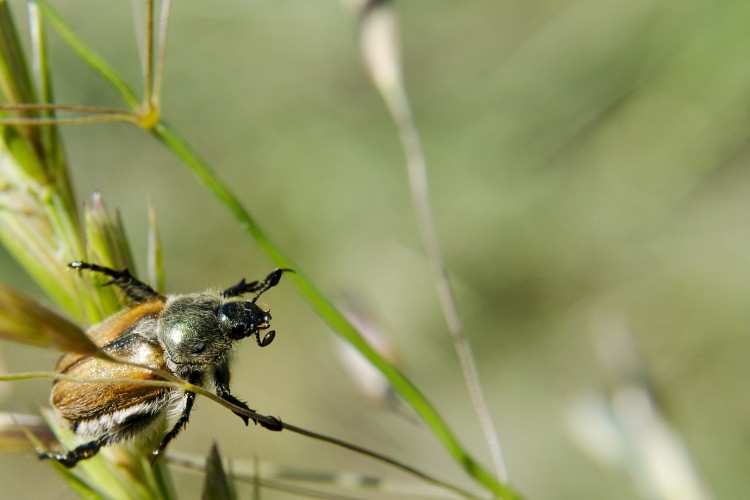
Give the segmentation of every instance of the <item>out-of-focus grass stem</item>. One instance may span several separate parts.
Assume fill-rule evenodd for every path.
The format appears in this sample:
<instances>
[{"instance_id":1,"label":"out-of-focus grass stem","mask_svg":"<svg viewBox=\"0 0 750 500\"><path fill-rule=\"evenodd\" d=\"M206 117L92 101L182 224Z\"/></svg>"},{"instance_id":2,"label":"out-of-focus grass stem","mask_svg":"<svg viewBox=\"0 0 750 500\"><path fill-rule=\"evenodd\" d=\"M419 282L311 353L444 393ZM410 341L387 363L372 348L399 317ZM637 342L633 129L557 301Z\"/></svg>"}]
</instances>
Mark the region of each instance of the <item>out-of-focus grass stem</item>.
<instances>
[{"instance_id":1,"label":"out-of-focus grass stem","mask_svg":"<svg viewBox=\"0 0 750 500\"><path fill-rule=\"evenodd\" d=\"M398 41L396 14L390 1L384 0L371 0L362 7L361 40L365 61L375 86L381 95L396 126L405 155L412 201L421 237L432 273L442 310L451 335L469 393L490 450L498 478L505 483L510 481L498 435L484 397L473 353L459 314L455 297L448 278L447 270L432 214L430 203L426 160L403 82Z\"/></svg>"}]
</instances>

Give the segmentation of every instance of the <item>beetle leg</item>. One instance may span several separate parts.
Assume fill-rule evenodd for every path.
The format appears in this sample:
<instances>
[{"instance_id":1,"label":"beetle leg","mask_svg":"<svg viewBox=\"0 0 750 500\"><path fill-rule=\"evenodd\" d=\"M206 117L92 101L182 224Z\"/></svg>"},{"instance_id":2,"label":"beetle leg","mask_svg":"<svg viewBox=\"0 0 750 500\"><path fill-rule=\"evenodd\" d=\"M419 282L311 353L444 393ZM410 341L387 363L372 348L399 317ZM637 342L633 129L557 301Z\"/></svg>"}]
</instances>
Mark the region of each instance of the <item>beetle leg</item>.
<instances>
[{"instance_id":1,"label":"beetle leg","mask_svg":"<svg viewBox=\"0 0 750 500\"><path fill-rule=\"evenodd\" d=\"M259 424L266 429L274 431L281 431L283 428L280 420L274 417L269 417L276 421L272 424L267 423L237 412L234 413L241 418L245 422L245 426L249 424L249 420L253 420L254 424ZM228 389L217 386L217 394L226 401L249 411L256 411L248 407L246 403L238 399L230 393Z\"/></svg>"},{"instance_id":2,"label":"beetle leg","mask_svg":"<svg viewBox=\"0 0 750 500\"><path fill-rule=\"evenodd\" d=\"M225 363L215 369L214 373L214 377L217 395L226 401L237 406L241 407L250 411L255 411L248 407L246 403L238 399L232 395L229 389L230 375L228 364ZM250 417L236 412L234 413L243 420L246 426L249 424Z\"/></svg>"},{"instance_id":3,"label":"beetle leg","mask_svg":"<svg viewBox=\"0 0 750 500\"><path fill-rule=\"evenodd\" d=\"M217 395L226 401L230 403L250 411L255 411L248 407L246 403L233 396L228 389L223 387L217 386ZM241 418L244 422L246 426L249 424L250 417L241 413L235 412L235 414ZM257 420L253 419L252 420L257 424Z\"/></svg>"},{"instance_id":4,"label":"beetle leg","mask_svg":"<svg viewBox=\"0 0 750 500\"><path fill-rule=\"evenodd\" d=\"M75 466L80 460L87 459L97 454L102 446L107 445L107 438L100 438L100 439L86 443L62 454L51 452L37 452L38 459L52 459L60 463L66 467L71 468Z\"/></svg>"},{"instance_id":5,"label":"beetle leg","mask_svg":"<svg viewBox=\"0 0 750 500\"><path fill-rule=\"evenodd\" d=\"M161 295L148 285L133 277L130 273L127 268L120 271L94 264L78 261L68 263L68 267L81 270L84 269L103 274L113 279L108 284L114 284L120 288L126 295L130 299L136 303L144 302L151 299L159 297Z\"/></svg>"},{"instance_id":6,"label":"beetle leg","mask_svg":"<svg viewBox=\"0 0 750 500\"><path fill-rule=\"evenodd\" d=\"M152 452L150 460L151 465L153 465L160 455L171 441L175 438L188 422L195 398L195 393L187 391L185 393L185 403L180 417L172 428L162 439L156 449ZM194 385L200 384L200 373L196 372L189 377L189 382Z\"/></svg>"},{"instance_id":7,"label":"beetle leg","mask_svg":"<svg viewBox=\"0 0 750 500\"><path fill-rule=\"evenodd\" d=\"M244 277L239 283L222 291L221 295L226 298L238 297L249 291L252 291L256 287L259 282L257 280L249 283L246 282Z\"/></svg>"},{"instance_id":8,"label":"beetle leg","mask_svg":"<svg viewBox=\"0 0 750 500\"><path fill-rule=\"evenodd\" d=\"M221 294L223 297L228 298L240 296L246 293L253 293L257 292L256 298L269 289L277 285L279 282L283 272L294 272L290 269L280 268L273 271L262 281L256 280L248 283L243 279L237 284L222 291Z\"/></svg>"},{"instance_id":9,"label":"beetle leg","mask_svg":"<svg viewBox=\"0 0 750 500\"><path fill-rule=\"evenodd\" d=\"M190 392L186 392L184 409L179 419L173 427L163 438L155 450L151 453L150 463L153 465L160 455L171 441L173 440L187 423L191 412L195 397L195 393Z\"/></svg>"},{"instance_id":10,"label":"beetle leg","mask_svg":"<svg viewBox=\"0 0 750 500\"><path fill-rule=\"evenodd\" d=\"M217 368L214 373L215 384L216 388L216 394L226 401L249 411L256 411L248 407L246 403L240 400L231 394L229 387L230 374L228 366L226 363ZM261 426L270 430L277 431L283 430L281 424L269 424L264 422L260 422L253 418L237 412L233 412L238 416L248 425L250 420L253 420L256 424L260 423Z\"/></svg>"}]
</instances>

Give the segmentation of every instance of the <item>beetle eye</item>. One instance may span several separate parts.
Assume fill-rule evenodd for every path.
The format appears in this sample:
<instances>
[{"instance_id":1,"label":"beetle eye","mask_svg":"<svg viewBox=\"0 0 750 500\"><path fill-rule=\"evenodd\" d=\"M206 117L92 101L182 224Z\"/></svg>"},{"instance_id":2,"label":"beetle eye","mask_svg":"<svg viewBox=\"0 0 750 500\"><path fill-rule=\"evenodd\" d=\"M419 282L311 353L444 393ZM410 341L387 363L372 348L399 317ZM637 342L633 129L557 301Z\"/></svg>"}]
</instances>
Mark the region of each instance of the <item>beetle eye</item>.
<instances>
[{"instance_id":1,"label":"beetle eye","mask_svg":"<svg viewBox=\"0 0 750 500\"><path fill-rule=\"evenodd\" d=\"M246 325L241 323L236 325L232 327L231 334L232 337L238 339L244 338L246 335Z\"/></svg>"}]
</instances>

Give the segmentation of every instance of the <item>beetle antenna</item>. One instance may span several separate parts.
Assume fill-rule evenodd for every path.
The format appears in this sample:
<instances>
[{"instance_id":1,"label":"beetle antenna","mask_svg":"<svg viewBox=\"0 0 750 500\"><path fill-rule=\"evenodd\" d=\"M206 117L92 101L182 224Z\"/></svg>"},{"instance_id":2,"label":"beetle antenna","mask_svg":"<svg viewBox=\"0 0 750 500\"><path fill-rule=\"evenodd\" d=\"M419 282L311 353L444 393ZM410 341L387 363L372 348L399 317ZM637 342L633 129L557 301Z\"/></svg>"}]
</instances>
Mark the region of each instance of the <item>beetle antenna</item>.
<instances>
[{"instance_id":1,"label":"beetle antenna","mask_svg":"<svg viewBox=\"0 0 750 500\"><path fill-rule=\"evenodd\" d=\"M259 331L255 331L255 334L257 342L260 347L265 347L269 345L273 341L275 337L275 331L273 330L264 335L263 339L260 338Z\"/></svg>"}]
</instances>

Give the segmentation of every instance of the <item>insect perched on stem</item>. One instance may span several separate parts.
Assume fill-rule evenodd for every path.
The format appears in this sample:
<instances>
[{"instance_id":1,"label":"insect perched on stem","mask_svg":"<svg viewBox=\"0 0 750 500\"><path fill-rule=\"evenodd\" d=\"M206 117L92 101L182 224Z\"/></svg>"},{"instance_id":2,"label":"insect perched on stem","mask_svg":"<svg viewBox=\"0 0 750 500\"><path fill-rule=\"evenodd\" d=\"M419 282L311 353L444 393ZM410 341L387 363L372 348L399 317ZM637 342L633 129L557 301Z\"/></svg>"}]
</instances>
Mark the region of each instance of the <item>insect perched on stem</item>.
<instances>
[{"instance_id":1,"label":"insect perched on stem","mask_svg":"<svg viewBox=\"0 0 750 500\"><path fill-rule=\"evenodd\" d=\"M144 283L131 276L127 269L121 271L83 262L71 262L68 267L96 272L111 278L109 284L117 285L134 305L90 328L88 333L99 348L112 357L166 371L195 385L209 389L228 402L249 410L248 406L231 394L229 365L231 351L236 341L254 335L259 346L264 348L274 340L275 332L270 330L261 338L260 331L269 329L271 317L268 308L255 304L260 295L277 285L285 269L276 269L263 280L239 283L222 291L163 296ZM87 355L68 353L58 361L56 369L59 373L82 378L131 378L133 383L79 383L63 380L54 381L50 403L77 435L89 441L64 453L38 452L39 458L55 460L68 467L73 467L81 460L94 456L102 447L154 433L166 423L166 432L151 456L152 464L187 423L195 398L194 393L173 388L139 384L138 380L160 380L159 376L148 370L121 363L115 363ZM281 421L272 424L261 422L262 426L272 430L282 430ZM255 293L251 300L242 300L241 295ZM247 426L250 417L237 413Z\"/></svg>"}]
</instances>

